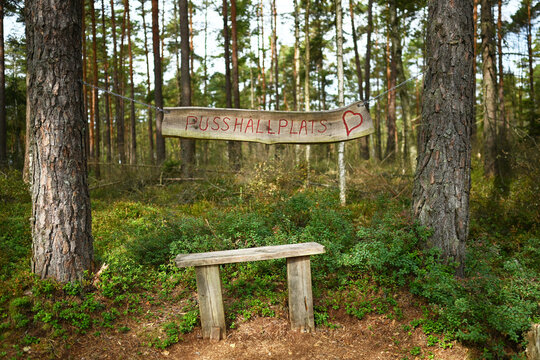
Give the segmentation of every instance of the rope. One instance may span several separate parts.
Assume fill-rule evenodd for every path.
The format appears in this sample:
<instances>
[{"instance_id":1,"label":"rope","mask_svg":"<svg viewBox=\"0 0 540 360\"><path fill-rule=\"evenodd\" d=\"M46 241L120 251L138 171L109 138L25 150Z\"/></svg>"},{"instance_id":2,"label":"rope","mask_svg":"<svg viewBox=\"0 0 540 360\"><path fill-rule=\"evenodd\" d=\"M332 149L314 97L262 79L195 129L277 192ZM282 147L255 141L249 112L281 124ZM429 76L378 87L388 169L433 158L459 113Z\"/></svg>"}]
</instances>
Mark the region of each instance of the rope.
<instances>
[{"instance_id":1,"label":"rope","mask_svg":"<svg viewBox=\"0 0 540 360\"><path fill-rule=\"evenodd\" d=\"M129 101L142 105L146 107L151 108L164 113L168 113L164 109L157 107L153 105L144 103L135 99L124 96L116 93L109 90L98 87L85 81L81 80L81 83L85 85L95 89L123 99ZM364 104L372 102L377 100L392 91L396 90L410 81L417 78L424 74L421 72L416 75L402 82L371 99L359 102Z\"/></svg>"},{"instance_id":2,"label":"rope","mask_svg":"<svg viewBox=\"0 0 540 360\"><path fill-rule=\"evenodd\" d=\"M363 101L364 104L369 103L375 101L384 96L390 92L395 90L399 88L407 83L412 80L415 79L424 74L424 72L421 72L416 75L404 81L389 89L373 98Z\"/></svg>"},{"instance_id":3,"label":"rope","mask_svg":"<svg viewBox=\"0 0 540 360\"><path fill-rule=\"evenodd\" d=\"M81 80L81 82L85 85L95 89L109 94L123 99L129 101L148 107L160 112L167 113L166 111L161 108L157 107L153 105L144 103L135 99L124 96L113 92L109 90L97 87L92 84L86 82Z\"/></svg>"}]
</instances>

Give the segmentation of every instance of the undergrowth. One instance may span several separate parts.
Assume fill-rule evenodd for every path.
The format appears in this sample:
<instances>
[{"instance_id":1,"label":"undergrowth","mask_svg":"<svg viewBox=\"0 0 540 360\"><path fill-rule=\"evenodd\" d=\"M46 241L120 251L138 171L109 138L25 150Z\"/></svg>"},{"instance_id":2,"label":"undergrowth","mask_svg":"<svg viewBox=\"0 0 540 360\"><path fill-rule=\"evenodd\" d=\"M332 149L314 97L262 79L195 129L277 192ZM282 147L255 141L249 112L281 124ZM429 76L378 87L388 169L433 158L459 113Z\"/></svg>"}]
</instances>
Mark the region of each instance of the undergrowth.
<instances>
[{"instance_id":1,"label":"undergrowth","mask_svg":"<svg viewBox=\"0 0 540 360\"><path fill-rule=\"evenodd\" d=\"M403 291L412 293L424 304L422 317L404 326L411 331L419 327L428 337L428 346L448 347L456 340L477 348L484 358L500 358L523 351L523 335L533 322L540 322L539 302L540 238L537 226L538 214L533 206L523 213L520 204L538 193L538 186L526 178L514 180L507 196L494 196L493 185L485 185L475 172L471 204L472 219L465 279L455 278L452 264L444 265L437 250L424 247L431 231L416 224L409 215L410 202L406 196L390 198L384 188L370 192L353 184L348 207L340 206L337 192L330 187L322 190L298 184L306 169L299 168L287 174L270 164L261 164L245 182L216 179L194 184L170 184L166 186L151 186L114 196L100 190L92 194L94 248L99 275L89 274L83 282L64 285L48 280L41 280L29 273L31 237L28 221L31 209L29 198L17 172L0 175L0 344L0 354L24 358L23 348L30 346L37 352L51 353L45 338L62 339L66 352L73 337L83 334L124 333L132 331L128 323L142 318L161 319L156 328L148 330L144 340L149 346L164 348L182 340L182 335L192 331L199 321L194 270L175 268L173 261L176 254L314 241L326 246L326 254L313 257L312 265L315 305L315 320L318 326L339 327L333 314L340 311L360 320L371 314L378 314L400 321L404 317L397 298ZM228 327L232 328L255 317L285 317L287 310L286 266L283 260L233 264L221 268ZM181 304L180 314L163 314L162 309L173 304ZM414 356L421 350L414 348L407 351Z\"/></svg>"}]
</instances>

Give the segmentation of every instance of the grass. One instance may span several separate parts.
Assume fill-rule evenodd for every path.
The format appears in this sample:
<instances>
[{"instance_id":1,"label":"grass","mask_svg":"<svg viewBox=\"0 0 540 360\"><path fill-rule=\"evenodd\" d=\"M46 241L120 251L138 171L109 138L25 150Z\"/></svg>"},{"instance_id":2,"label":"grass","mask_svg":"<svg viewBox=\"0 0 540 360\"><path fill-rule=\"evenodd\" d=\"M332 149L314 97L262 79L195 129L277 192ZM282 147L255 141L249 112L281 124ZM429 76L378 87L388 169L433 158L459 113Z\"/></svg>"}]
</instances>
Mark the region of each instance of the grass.
<instances>
[{"instance_id":1,"label":"grass","mask_svg":"<svg viewBox=\"0 0 540 360\"><path fill-rule=\"evenodd\" d=\"M0 305L0 358L22 357L20 349L29 345L47 354L46 339L62 339L66 347L79 334L99 334L104 331L131 332L128 322L148 317L165 318L156 332L149 332L146 341L149 346L164 348L179 341L198 324L198 310L193 295L196 289L193 269L177 269L171 261L175 254L311 241L317 241L326 247L327 253L312 260L315 298L315 319L318 326L335 327L331 314L341 310L360 321L369 314L380 314L392 319L402 319L402 310L394 298L405 291L411 293L425 305L423 316L407 326L408 332L419 328L428 336L426 346L449 347L454 339L476 348L486 357L509 356L523 351L523 335L532 322L539 322L540 285L537 280L540 272L539 207L524 203L539 196L538 186L525 176L514 180L507 196L494 196L493 186L474 173L471 200L471 231L467 257L467 278L455 279L452 266L442 265L439 252L423 247L430 231L417 225L409 215L410 199L405 195L390 197L385 184L358 174L360 181L350 184L349 206L340 207L337 192L331 188L305 188L300 184L304 169L282 170L274 164L261 164L248 177L233 179L214 178L200 183L139 186L119 192L99 189L92 193L93 226L95 260L102 269L99 279L90 273L84 282L65 285L35 278L29 271L31 236L28 220L31 210L30 199L16 171L0 177ZM287 305L284 261L275 260L231 265L222 269L227 325L232 328L255 317L274 317L286 313ZM410 178L388 177L389 184L407 195ZM159 313L159 309L171 303L182 305L181 316ZM412 357L428 352L418 347L403 350ZM322 183L332 181L321 177L312 181Z\"/></svg>"}]
</instances>

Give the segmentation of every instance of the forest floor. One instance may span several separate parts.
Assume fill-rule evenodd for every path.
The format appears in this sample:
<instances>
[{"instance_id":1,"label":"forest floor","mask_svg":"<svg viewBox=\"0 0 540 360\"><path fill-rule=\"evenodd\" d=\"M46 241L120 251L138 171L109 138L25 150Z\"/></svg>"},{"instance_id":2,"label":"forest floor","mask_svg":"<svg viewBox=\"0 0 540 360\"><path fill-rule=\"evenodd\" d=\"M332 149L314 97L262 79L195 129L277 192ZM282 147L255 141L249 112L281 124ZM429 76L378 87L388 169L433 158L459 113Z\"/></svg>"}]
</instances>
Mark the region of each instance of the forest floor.
<instances>
[{"instance_id":1,"label":"forest floor","mask_svg":"<svg viewBox=\"0 0 540 360\"><path fill-rule=\"evenodd\" d=\"M203 360L236 359L355 359L363 360L376 359L469 359L474 351L454 341L446 343L444 347L429 343L428 337L421 328L411 329L409 323L423 316L418 304L419 300L404 292L399 296L398 303L403 311L403 316L400 320L390 319L385 315L370 314L360 321L341 310L331 312L333 327L319 326L314 333L302 333L290 329L286 312L274 318L266 317L259 317L240 323L236 329L228 329L226 339L218 342L202 339L201 328L197 326L192 332L182 336L181 341L164 349L158 349L146 346L145 333L153 332L161 326L160 320L148 322L133 318L127 325L131 330L126 333L112 331L95 336L91 334L78 338L61 357L76 359L199 359ZM177 308L162 309L164 314L180 310Z\"/></svg>"}]
</instances>

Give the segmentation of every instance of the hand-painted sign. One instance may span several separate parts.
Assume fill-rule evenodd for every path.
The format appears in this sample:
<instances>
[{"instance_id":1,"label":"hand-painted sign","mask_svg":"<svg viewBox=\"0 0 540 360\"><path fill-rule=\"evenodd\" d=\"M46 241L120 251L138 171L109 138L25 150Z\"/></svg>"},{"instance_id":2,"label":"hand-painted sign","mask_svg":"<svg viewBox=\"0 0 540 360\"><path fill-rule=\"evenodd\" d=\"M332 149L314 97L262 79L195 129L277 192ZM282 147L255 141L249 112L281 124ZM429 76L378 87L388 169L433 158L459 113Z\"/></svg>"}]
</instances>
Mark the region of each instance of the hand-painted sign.
<instances>
[{"instance_id":1,"label":"hand-painted sign","mask_svg":"<svg viewBox=\"0 0 540 360\"><path fill-rule=\"evenodd\" d=\"M162 129L162 135L189 138L229 140L260 142L268 144L283 143L323 143L345 141L368 135L373 132L372 120L366 108L360 103L356 103L349 106L330 111L308 112L265 111L238 109L221 109L194 107L187 107L165 108L165 113Z\"/></svg>"}]
</instances>

